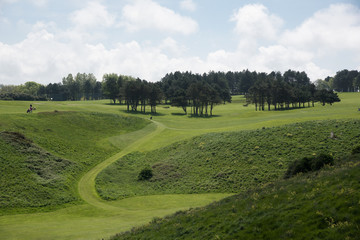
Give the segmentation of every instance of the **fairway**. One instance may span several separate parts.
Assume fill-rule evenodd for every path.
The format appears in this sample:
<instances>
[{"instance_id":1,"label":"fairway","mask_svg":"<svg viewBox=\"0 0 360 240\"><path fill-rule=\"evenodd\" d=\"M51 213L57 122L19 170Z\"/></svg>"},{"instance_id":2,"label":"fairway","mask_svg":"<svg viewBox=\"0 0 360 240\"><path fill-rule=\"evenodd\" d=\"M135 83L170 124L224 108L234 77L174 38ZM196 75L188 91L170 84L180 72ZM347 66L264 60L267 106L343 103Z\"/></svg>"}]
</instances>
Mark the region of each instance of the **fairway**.
<instances>
[{"instance_id":1,"label":"fairway","mask_svg":"<svg viewBox=\"0 0 360 240\"><path fill-rule=\"evenodd\" d=\"M135 117L144 119L147 123L140 129L128 132L115 131L113 135L103 135L97 139L93 140L93 144L111 150L111 155L102 154L103 159L93 160L90 168L79 177L73 187L78 193L80 200L61 209L39 213L4 215L0 216L0 239L101 239L146 223L157 217L168 215L177 211L206 205L230 195L225 193L163 195L147 196L139 196L111 202L100 199L95 190L95 178L104 169L125 155L136 151L143 152L160 148L181 140L207 133L259 129L312 120L347 119L360 119L360 93L354 93L339 94L342 102L331 105L322 106L318 104L314 107L303 108L284 111L256 111L252 105L245 108L243 96L233 96L233 103L215 106L214 117L209 118L191 117L183 114L181 109L164 105L158 106L158 114L152 116L152 121L149 114L137 114L127 113L124 106L109 104L109 100L95 101L63 102L32 102L38 108L33 114L58 111L75 112L90 114L95 113L119 115L126 117ZM24 118L31 118L24 111L30 102L12 101L0 101L0 131L8 130L19 131L21 126L13 124L6 119ZM36 136L36 131L32 131L30 135L34 140L43 143Z\"/></svg>"}]
</instances>

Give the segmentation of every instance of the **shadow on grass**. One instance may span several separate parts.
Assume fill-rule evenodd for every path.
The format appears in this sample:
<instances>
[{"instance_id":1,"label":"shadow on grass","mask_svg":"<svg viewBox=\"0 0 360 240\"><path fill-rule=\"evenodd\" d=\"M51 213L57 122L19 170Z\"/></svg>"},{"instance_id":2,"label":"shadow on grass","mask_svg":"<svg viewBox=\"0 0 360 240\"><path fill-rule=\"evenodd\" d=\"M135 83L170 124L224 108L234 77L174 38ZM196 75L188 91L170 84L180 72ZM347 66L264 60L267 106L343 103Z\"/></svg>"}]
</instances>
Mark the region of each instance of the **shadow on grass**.
<instances>
[{"instance_id":1,"label":"shadow on grass","mask_svg":"<svg viewBox=\"0 0 360 240\"><path fill-rule=\"evenodd\" d=\"M115 103L115 104L112 102L108 102L110 103L104 103L104 105L111 106L126 106L126 104L120 103L122 104L118 103Z\"/></svg>"},{"instance_id":2,"label":"shadow on grass","mask_svg":"<svg viewBox=\"0 0 360 240\"><path fill-rule=\"evenodd\" d=\"M190 118L210 118L221 117L221 115L211 115L213 116L207 115L198 115L183 113L171 113L171 115L176 116L188 116Z\"/></svg>"},{"instance_id":3,"label":"shadow on grass","mask_svg":"<svg viewBox=\"0 0 360 240\"><path fill-rule=\"evenodd\" d=\"M221 117L221 115L210 115L212 116L208 115L199 115L189 114L189 116L187 117L192 118L214 118Z\"/></svg>"},{"instance_id":4,"label":"shadow on grass","mask_svg":"<svg viewBox=\"0 0 360 240\"><path fill-rule=\"evenodd\" d=\"M153 116L165 116L165 114L159 113L158 112L156 113L146 112L134 111L120 110L120 112L121 112L134 115Z\"/></svg>"},{"instance_id":5,"label":"shadow on grass","mask_svg":"<svg viewBox=\"0 0 360 240\"><path fill-rule=\"evenodd\" d=\"M188 114L184 113L171 113L171 115L176 116L184 116Z\"/></svg>"}]
</instances>

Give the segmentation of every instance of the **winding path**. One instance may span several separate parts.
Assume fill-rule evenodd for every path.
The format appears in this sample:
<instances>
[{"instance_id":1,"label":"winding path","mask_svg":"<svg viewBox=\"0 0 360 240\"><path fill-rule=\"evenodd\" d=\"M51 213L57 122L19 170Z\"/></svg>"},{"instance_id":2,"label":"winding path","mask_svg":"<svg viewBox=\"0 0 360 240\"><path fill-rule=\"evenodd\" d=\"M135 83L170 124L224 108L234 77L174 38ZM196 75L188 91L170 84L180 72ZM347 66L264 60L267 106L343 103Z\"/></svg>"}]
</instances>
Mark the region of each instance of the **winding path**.
<instances>
[{"instance_id":1,"label":"winding path","mask_svg":"<svg viewBox=\"0 0 360 240\"><path fill-rule=\"evenodd\" d=\"M98 208L105 210L118 210L118 208L110 205L105 201L100 198L96 191L95 184L95 180L97 175L103 170L111 164L115 162L120 158L138 149L143 144L149 141L154 137L162 132L166 127L162 124L158 122L153 121L153 123L148 125L146 128L152 128L154 123L156 126L156 130L151 132L150 133L135 141L126 147L120 152L116 154L97 165L84 175L80 180L78 184L78 191L81 198L86 202ZM138 131L143 131L142 129Z\"/></svg>"}]
</instances>

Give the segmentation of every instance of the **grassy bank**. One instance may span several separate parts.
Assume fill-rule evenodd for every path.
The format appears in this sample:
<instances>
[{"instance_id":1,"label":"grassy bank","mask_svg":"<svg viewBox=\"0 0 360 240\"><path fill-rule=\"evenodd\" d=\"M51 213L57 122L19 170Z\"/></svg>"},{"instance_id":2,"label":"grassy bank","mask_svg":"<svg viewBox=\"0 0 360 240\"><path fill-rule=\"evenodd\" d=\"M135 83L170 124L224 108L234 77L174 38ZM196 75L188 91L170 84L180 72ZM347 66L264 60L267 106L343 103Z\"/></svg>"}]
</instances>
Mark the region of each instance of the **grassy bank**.
<instances>
[{"instance_id":1,"label":"grassy bank","mask_svg":"<svg viewBox=\"0 0 360 240\"><path fill-rule=\"evenodd\" d=\"M163 218L154 218L150 224L116 236L111 240L131 239L269 239L358 239L360 232L360 184L359 180L360 170L360 155L348 157L341 157L341 161L334 167L329 167L319 172L301 175L287 180L282 180L272 184L267 184L261 187L249 189L240 194L212 204L206 207L177 212L173 215Z\"/></svg>"},{"instance_id":2,"label":"grassy bank","mask_svg":"<svg viewBox=\"0 0 360 240\"><path fill-rule=\"evenodd\" d=\"M263 185L282 177L289 163L300 158L325 153L332 154L336 159L350 151L353 146L359 143L360 133L360 120L350 120L340 121L328 120L326 121L314 121L264 129L235 132L205 134L185 141L179 142L157 150L142 153L136 152L126 156L100 173L96 179L97 189L101 197L108 200L118 199L140 195L166 194L179 193L238 192L246 190L251 187ZM154 175L149 180L143 181L138 180L139 173L146 168L150 168Z\"/></svg>"}]
</instances>

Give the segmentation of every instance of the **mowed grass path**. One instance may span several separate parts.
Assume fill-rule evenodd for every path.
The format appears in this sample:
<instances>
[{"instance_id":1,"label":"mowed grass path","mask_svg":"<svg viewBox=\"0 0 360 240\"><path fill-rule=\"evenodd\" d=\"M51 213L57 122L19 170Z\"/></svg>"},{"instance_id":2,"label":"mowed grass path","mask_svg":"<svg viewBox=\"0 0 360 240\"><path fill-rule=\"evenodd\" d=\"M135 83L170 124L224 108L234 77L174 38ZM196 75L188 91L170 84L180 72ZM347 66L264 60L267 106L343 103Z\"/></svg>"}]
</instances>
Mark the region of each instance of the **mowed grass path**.
<instances>
[{"instance_id":1,"label":"mowed grass path","mask_svg":"<svg viewBox=\"0 0 360 240\"><path fill-rule=\"evenodd\" d=\"M360 93L340 94L342 102L331 106L322 106L318 105L314 108L306 108L287 111L273 111L255 112L253 106L243 107L242 97L234 97L234 104L220 105L214 109L215 118L193 118L183 115L180 109L159 106L157 110L159 114L154 116L154 120L160 124L156 127L151 124L145 129L129 134L128 139L122 135L112 137L113 144L120 144L127 140L128 146L119 153L108 159L88 172L79 182L78 187L80 194L87 203L81 205L73 206L52 212L3 216L0 217L0 239L97 239L109 236L114 234L148 222L156 216L163 216L182 209L204 205L228 195L225 194L183 195L164 195L158 196L136 197L114 202L102 202L96 195L94 185L94 178L102 169L125 154L136 150L145 151L156 149L177 141L204 133L252 129L275 126L302 121L328 119L360 118L360 112L357 111L360 104ZM33 103L39 111L83 111L126 114L123 106L109 105L107 101L96 101L92 102L37 102ZM6 114L21 113L25 111L30 102L6 102L0 101L0 114ZM140 117L148 118L148 115L136 114Z\"/></svg>"}]
</instances>

